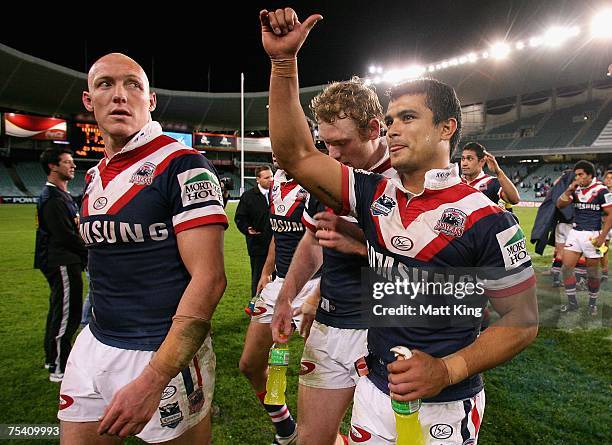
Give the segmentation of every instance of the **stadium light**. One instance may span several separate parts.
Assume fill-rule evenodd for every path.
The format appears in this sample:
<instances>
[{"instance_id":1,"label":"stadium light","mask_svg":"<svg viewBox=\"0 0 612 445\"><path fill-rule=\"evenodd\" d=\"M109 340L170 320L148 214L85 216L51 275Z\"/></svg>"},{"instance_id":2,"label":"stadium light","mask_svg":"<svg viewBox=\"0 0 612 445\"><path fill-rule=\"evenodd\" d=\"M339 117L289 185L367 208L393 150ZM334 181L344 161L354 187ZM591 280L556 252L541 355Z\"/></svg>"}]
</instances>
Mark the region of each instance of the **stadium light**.
<instances>
[{"instance_id":1,"label":"stadium light","mask_svg":"<svg viewBox=\"0 0 612 445\"><path fill-rule=\"evenodd\" d=\"M594 38L612 38L612 8L610 8L602 11L595 15L592 20L591 25L591 33Z\"/></svg>"},{"instance_id":2,"label":"stadium light","mask_svg":"<svg viewBox=\"0 0 612 445\"><path fill-rule=\"evenodd\" d=\"M577 26L571 27L551 26L546 32L543 36L543 40L546 45L553 47L557 47L561 45L566 42L569 38L574 37L579 34L580 30Z\"/></svg>"},{"instance_id":3,"label":"stadium light","mask_svg":"<svg viewBox=\"0 0 612 445\"><path fill-rule=\"evenodd\" d=\"M429 73L430 72L434 72L436 68L435 67L434 65L430 65L428 68Z\"/></svg>"},{"instance_id":4,"label":"stadium light","mask_svg":"<svg viewBox=\"0 0 612 445\"><path fill-rule=\"evenodd\" d=\"M519 40L516 44L516 48L517 50L521 50L525 48L525 46L524 42L520 41Z\"/></svg>"},{"instance_id":5,"label":"stadium light","mask_svg":"<svg viewBox=\"0 0 612 445\"><path fill-rule=\"evenodd\" d=\"M472 52L473 53L468 54L468 61L471 63L477 62L478 58L477 54Z\"/></svg>"},{"instance_id":6,"label":"stadium light","mask_svg":"<svg viewBox=\"0 0 612 445\"><path fill-rule=\"evenodd\" d=\"M374 74L376 71L376 66L373 65L369 67L369 72L370 74Z\"/></svg>"},{"instance_id":7,"label":"stadium light","mask_svg":"<svg viewBox=\"0 0 612 445\"><path fill-rule=\"evenodd\" d=\"M446 61L443 61L442 64L442 68L444 68L444 69L448 67L449 65L450 64Z\"/></svg>"},{"instance_id":8,"label":"stadium light","mask_svg":"<svg viewBox=\"0 0 612 445\"><path fill-rule=\"evenodd\" d=\"M491 55L496 59L502 59L506 58L511 51L510 47L507 43L503 42L498 42L491 46Z\"/></svg>"},{"instance_id":9,"label":"stadium light","mask_svg":"<svg viewBox=\"0 0 612 445\"><path fill-rule=\"evenodd\" d=\"M482 54L482 58L484 59L488 59L489 57L489 53L488 51L484 51Z\"/></svg>"},{"instance_id":10,"label":"stadium light","mask_svg":"<svg viewBox=\"0 0 612 445\"><path fill-rule=\"evenodd\" d=\"M538 36L536 37L534 37L530 38L529 43L530 47L534 47L533 48L540 46L542 43L542 38Z\"/></svg>"}]
</instances>

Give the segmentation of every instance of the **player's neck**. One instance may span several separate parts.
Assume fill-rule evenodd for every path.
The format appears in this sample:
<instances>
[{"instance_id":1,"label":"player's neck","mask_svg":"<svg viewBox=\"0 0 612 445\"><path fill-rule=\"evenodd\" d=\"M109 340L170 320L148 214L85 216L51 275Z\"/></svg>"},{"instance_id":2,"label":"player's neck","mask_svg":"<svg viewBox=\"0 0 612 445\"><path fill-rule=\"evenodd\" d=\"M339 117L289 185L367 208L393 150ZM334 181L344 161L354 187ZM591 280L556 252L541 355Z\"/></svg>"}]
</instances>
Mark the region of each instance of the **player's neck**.
<instances>
[{"instance_id":1,"label":"player's neck","mask_svg":"<svg viewBox=\"0 0 612 445\"><path fill-rule=\"evenodd\" d=\"M105 149L106 155L109 160L122 150L126 146L133 136L133 135L126 137L114 137L111 135L103 135L103 139L105 144Z\"/></svg>"},{"instance_id":2,"label":"player's neck","mask_svg":"<svg viewBox=\"0 0 612 445\"><path fill-rule=\"evenodd\" d=\"M464 174L463 176L466 181L470 182L474 180L480 175L482 171L471 174Z\"/></svg>"},{"instance_id":3,"label":"player's neck","mask_svg":"<svg viewBox=\"0 0 612 445\"><path fill-rule=\"evenodd\" d=\"M372 154L367 161L363 169L365 170L369 170L375 165L381 161L387 152L387 146L385 138L380 138L374 143L376 144L374 150Z\"/></svg>"},{"instance_id":4,"label":"player's neck","mask_svg":"<svg viewBox=\"0 0 612 445\"><path fill-rule=\"evenodd\" d=\"M68 180L66 180L62 179L52 172L47 178L47 181L55 186L59 189L65 192L67 192L68 188L67 186L68 184Z\"/></svg>"}]
</instances>

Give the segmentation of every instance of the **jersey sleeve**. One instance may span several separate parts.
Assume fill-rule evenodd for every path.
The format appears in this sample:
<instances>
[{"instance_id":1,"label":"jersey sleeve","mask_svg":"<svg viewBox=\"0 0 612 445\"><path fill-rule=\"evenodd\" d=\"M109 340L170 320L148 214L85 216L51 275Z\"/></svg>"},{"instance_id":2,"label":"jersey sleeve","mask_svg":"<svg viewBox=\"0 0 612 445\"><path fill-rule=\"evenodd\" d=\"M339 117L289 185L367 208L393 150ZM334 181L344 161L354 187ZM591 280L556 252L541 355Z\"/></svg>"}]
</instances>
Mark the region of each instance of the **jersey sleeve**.
<instances>
[{"instance_id":1,"label":"jersey sleeve","mask_svg":"<svg viewBox=\"0 0 612 445\"><path fill-rule=\"evenodd\" d=\"M182 156L173 161L173 165L170 171L169 195L173 226L176 233L196 227L213 224L220 224L227 228L228 222L223 205L222 192L216 170L208 160L199 153L195 153Z\"/></svg>"},{"instance_id":2,"label":"jersey sleeve","mask_svg":"<svg viewBox=\"0 0 612 445\"><path fill-rule=\"evenodd\" d=\"M607 191L606 189L602 189L598 197L600 201L601 208L603 209L607 209L612 208L612 192Z\"/></svg>"},{"instance_id":3,"label":"jersey sleeve","mask_svg":"<svg viewBox=\"0 0 612 445\"><path fill-rule=\"evenodd\" d=\"M341 165L342 171L342 208L338 215L343 216L350 215L355 217L360 221L364 220L371 205L374 196L377 190L386 184L387 179L378 174Z\"/></svg>"},{"instance_id":4,"label":"jersey sleeve","mask_svg":"<svg viewBox=\"0 0 612 445\"><path fill-rule=\"evenodd\" d=\"M314 218L315 215L320 212L325 210L324 206L320 202L316 197L311 194L309 194L307 199L305 205L304 211L302 215L302 222L307 229L313 232L316 232L316 221Z\"/></svg>"},{"instance_id":5,"label":"jersey sleeve","mask_svg":"<svg viewBox=\"0 0 612 445\"><path fill-rule=\"evenodd\" d=\"M485 226L477 235L479 240L474 244L478 247L476 265L479 269L479 277L484 279L483 283L487 295L494 298L511 296L521 292L535 285L535 276L530 256L527 250L526 239L524 233L513 215L508 212L495 213L481 222Z\"/></svg>"}]
</instances>

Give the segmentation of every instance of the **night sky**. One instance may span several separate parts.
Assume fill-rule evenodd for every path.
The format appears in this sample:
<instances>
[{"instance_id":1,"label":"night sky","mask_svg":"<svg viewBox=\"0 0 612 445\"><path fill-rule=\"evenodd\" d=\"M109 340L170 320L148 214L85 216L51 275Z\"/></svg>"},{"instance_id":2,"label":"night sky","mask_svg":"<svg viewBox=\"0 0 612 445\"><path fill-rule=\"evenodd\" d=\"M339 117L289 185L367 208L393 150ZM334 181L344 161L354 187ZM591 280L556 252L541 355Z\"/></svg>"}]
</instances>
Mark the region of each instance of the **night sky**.
<instances>
[{"instance_id":1,"label":"night sky","mask_svg":"<svg viewBox=\"0 0 612 445\"><path fill-rule=\"evenodd\" d=\"M372 63L388 67L417 62L425 64L484 48L494 41L508 36L513 39L526 38L543 31L548 25L584 25L601 6L612 2L595 0L538 0L474 1L470 0L388 1L356 1L326 0L292 2L301 19L312 13L321 13L325 18L315 26L300 54L300 86L311 86L348 78L352 75L364 76ZM177 90L223 92L240 92L240 72L245 72L245 87L247 91L265 91L268 87L269 63L261 45L258 12L263 7L271 8L289 5L284 2L256 2L249 0L249 6L239 6L234 2L219 2L231 8L217 10L206 2L197 12L177 5L172 11L167 3L165 8L140 14L128 8L110 13L95 10L101 5L93 4L80 20L61 21L62 14L57 14L59 21L31 27L37 38L24 38L24 33L1 33L0 42L28 54L83 72L101 55L115 51L124 52L138 61L145 69L154 87Z\"/></svg>"}]
</instances>

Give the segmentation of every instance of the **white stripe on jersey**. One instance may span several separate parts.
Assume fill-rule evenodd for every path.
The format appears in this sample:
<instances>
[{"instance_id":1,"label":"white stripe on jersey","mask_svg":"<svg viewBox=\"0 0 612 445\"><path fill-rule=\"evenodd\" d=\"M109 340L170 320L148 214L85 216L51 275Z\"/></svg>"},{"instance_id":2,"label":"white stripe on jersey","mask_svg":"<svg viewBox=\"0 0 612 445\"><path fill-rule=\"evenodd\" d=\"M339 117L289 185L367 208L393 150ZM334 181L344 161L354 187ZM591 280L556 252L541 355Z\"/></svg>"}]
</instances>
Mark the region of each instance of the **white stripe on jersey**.
<instances>
[{"instance_id":1,"label":"white stripe on jersey","mask_svg":"<svg viewBox=\"0 0 612 445\"><path fill-rule=\"evenodd\" d=\"M517 273L503 277L503 278L496 280L487 279L484 283L485 290L498 291L510 288L529 279L533 276L535 272L531 266L529 266Z\"/></svg>"},{"instance_id":2,"label":"white stripe on jersey","mask_svg":"<svg viewBox=\"0 0 612 445\"><path fill-rule=\"evenodd\" d=\"M186 148L185 146L177 142L173 142L155 151L155 152L135 163L117 175L107 184L106 188L102 188L102 180L98 165L94 169L95 175L87 190L88 202L87 208L89 215L104 215L134 184L129 182L133 174L146 162L152 163L157 166L173 153ZM100 198L104 198L108 201L99 209L93 207Z\"/></svg>"},{"instance_id":3,"label":"white stripe on jersey","mask_svg":"<svg viewBox=\"0 0 612 445\"><path fill-rule=\"evenodd\" d=\"M223 215L224 211L223 207L219 205L208 205L208 206L185 211L176 215L172 217L173 226L175 227L180 224L197 218L213 215Z\"/></svg>"}]
</instances>

